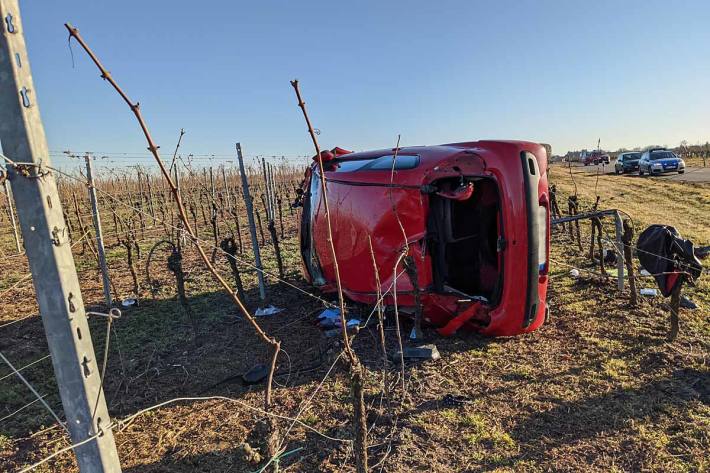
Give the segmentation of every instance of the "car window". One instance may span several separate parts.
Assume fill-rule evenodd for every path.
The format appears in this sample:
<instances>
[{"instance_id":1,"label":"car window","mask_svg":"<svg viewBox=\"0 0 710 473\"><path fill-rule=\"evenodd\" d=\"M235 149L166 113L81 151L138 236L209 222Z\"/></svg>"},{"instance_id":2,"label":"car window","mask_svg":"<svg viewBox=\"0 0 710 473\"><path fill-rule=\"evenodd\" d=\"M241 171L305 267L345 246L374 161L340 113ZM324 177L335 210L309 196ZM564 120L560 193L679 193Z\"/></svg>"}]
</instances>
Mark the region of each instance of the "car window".
<instances>
[{"instance_id":1,"label":"car window","mask_svg":"<svg viewBox=\"0 0 710 473\"><path fill-rule=\"evenodd\" d=\"M419 156L414 155L397 155L395 162L395 170L414 169L418 164L419 160ZM383 156L374 160L371 164L366 167L367 170L387 170L392 169L393 161L395 158L392 154L387 156Z\"/></svg>"},{"instance_id":2,"label":"car window","mask_svg":"<svg viewBox=\"0 0 710 473\"><path fill-rule=\"evenodd\" d=\"M370 160L336 160L336 167L337 165L336 171L341 172L346 172L355 171L361 168L370 162Z\"/></svg>"},{"instance_id":3,"label":"car window","mask_svg":"<svg viewBox=\"0 0 710 473\"><path fill-rule=\"evenodd\" d=\"M655 151L657 152L653 152L650 154L651 160L657 161L658 160L675 158L675 156L672 152L668 151Z\"/></svg>"},{"instance_id":4,"label":"car window","mask_svg":"<svg viewBox=\"0 0 710 473\"><path fill-rule=\"evenodd\" d=\"M387 155L374 158L357 160L347 159L339 159L334 161L336 168L336 172L348 172L374 170L392 170L394 155ZM419 155L396 155L395 170L403 170L416 168L419 162Z\"/></svg>"}]
</instances>

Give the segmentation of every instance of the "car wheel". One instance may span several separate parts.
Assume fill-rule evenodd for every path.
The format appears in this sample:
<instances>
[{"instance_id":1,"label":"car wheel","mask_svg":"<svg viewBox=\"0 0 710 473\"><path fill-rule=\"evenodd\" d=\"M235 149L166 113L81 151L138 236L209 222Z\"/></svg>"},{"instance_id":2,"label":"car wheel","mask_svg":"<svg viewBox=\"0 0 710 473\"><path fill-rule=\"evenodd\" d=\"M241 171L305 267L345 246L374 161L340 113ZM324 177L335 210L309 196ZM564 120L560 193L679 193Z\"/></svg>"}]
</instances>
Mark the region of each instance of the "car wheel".
<instances>
[{"instance_id":1,"label":"car wheel","mask_svg":"<svg viewBox=\"0 0 710 473\"><path fill-rule=\"evenodd\" d=\"M678 173L680 174L684 174L685 170L679 170Z\"/></svg>"},{"instance_id":2,"label":"car wheel","mask_svg":"<svg viewBox=\"0 0 710 473\"><path fill-rule=\"evenodd\" d=\"M644 176L644 174L643 170L639 169L638 173L639 175L640 176Z\"/></svg>"},{"instance_id":3,"label":"car wheel","mask_svg":"<svg viewBox=\"0 0 710 473\"><path fill-rule=\"evenodd\" d=\"M616 170L615 168L615 173L618 175L622 173L618 168Z\"/></svg>"}]
</instances>

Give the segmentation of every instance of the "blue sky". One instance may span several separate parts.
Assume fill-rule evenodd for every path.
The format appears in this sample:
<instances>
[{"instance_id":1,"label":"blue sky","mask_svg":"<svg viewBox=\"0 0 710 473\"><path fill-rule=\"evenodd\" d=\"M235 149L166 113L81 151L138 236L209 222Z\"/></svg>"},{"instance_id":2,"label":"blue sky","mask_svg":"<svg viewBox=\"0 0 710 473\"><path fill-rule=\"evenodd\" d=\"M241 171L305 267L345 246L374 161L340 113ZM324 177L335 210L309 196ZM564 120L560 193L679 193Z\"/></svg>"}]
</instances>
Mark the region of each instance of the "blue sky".
<instances>
[{"instance_id":1,"label":"blue sky","mask_svg":"<svg viewBox=\"0 0 710 473\"><path fill-rule=\"evenodd\" d=\"M357 150L393 146L399 133L404 145L429 144L485 138L522 139L552 143L554 153L595 146L598 137L605 149L710 140L710 2L704 1L355 1L217 1L187 2L179 0L61 1L24 0L21 8L38 97L51 149L134 155L146 153L145 143L130 112L89 63L86 55L73 44L74 67L63 22L74 24L131 97L140 102L155 138L166 154L172 151L180 128L186 129L183 151L198 154L234 155L234 142L241 141L247 154L303 155L313 153L289 80L298 78L323 147L339 146Z\"/></svg>"}]
</instances>

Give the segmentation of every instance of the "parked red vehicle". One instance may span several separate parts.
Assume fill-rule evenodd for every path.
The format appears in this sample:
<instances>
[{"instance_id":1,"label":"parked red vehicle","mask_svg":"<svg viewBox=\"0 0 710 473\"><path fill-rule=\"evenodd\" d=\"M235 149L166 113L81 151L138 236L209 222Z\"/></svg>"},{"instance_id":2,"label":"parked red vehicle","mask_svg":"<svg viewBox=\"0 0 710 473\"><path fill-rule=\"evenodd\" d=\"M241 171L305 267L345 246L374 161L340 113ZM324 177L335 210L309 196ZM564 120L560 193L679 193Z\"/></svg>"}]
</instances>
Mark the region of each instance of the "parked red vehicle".
<instances>
[{"instance_id":1,"label":"parked red vehicle","mask_svg":"<svg viewBox=\"0 0 710 473\"><path fill-rule=\"evenodd\" d=\"M550 223L546 149L541 144L515 141L479 141L352 153L338 148L321 154L325 168L334 242L344 295L352 301L375 305L377 290L368 238L372 245L383 293L395 284L395 265L397 269L396 285L398 306L404 311L416 307L413 280L403 271L400 259L406 250L415 263L424 321L438 327L441 334L450 335L463 326L486 334L508 336L536 330L545 320L548 271ZM329 246L318 164L314 162L306 172L300 237L305 278L328 293L336 290L334 268ZM384 299L385 304L393 305L392 291Z\"/></svg>"},{"instance_id":2,"label":"parked red vehicle","mask_svg":"<svg viewBox=\"0 0 710 473\"><path fill-rule=\"evenodd\" d=\"M610 159L609 155L598 150L586 153L582 156L582 161L585 166L591 165L606 164L610 164Z\"/></svg>"}]
</instances>

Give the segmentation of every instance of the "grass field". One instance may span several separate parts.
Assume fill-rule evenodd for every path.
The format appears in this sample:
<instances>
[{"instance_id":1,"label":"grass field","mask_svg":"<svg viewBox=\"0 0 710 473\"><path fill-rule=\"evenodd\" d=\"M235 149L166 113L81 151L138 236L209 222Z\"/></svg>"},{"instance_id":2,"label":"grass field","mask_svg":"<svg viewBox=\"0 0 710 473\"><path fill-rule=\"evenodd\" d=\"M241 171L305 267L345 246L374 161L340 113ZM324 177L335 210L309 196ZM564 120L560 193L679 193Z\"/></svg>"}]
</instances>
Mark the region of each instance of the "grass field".
<instances>
[{"instance_id":1,"label":"grass field","mask_svg":"<svg viewBox=\"0 0 710 473\"><path fill-rule=\"evenodd\" d=\"M368 369L366 396L373 471L532 471L635 471L686 472L709 471L710 431L710 276L684 291L700 308L681 312L681 333L676 341L668 344L669 317L662 299L644 299L639 307L631 308L628 293L618 294L615 283L595 277L593 265L562 232L554 232L552 241L549 322L536 332L520 337L491 339L467 332L445 340L425 331L441 352L441 360L406 365L406 394L396 390L389 401L382 396L381 359L376 327L360 330L353 346ZM147 407L170 399L218 396L222 398L181 400L141 415L114 430L124 472L258 472L259 464L251 449L259 443L255 428L262 416L244 405L261 406L263 385L243 386L238 375L267 358L267 350L188 249L185 256L190 304L199 319L200 331L197 342L167 278L155 300L144 289L141 306L125 311L112 333L105 391L111 415L121 421ZM291 418L305 405L298 424L280 421L287 451L298 450L280 461L283 472L355 471L348 441L352 437L349 380L337 341L324 336L312 321L322 302L269 277L269 302L286 310L262 321L266 330L279 338L286 355L280 358L274 396L276 413ZM591 207L597 194L601 196L600 208L617 208L632 215L637 233L651 223L669 223L698 244L710 245L710 186L615 176L599 176L555 166L549 171L564 210L567 195L577 190L583 208ZM0 423L0 471L15 471L69 444L37 402ZM40 320L36 316L0 329L0 350L20 367L47 355L47 348ZM11 288L25 275L25 262L3 264L0 291L3 295L0 325L37 313L30 283ZM295 215L287 214L283 249L288 282L308 293L315 292L301 280ZM48 358L22 371L54 408L61 409ZM0 419L34 399L19 381L10 377L0 380ZM100 277L88 251L77 257L84 298L89 305L101 302ZM111 274L119 292L128 296L132 285L122 246L109 249ZM77 471L72 453L63 453L35 471ZM91 320L96 353L103 353L105 320ZM245 275L250 309L257 308L256 275L248 271ZM262 246L267 271L277 272L270 244ZM144 255L163 233L159 229L141 241ZM388 348L395 348L394 328L386 326ZM583 270L580 279L569 276L571 266ZM399 384L394 366L389 375L393 388ZM3 248L12 248L8 234L3 232ZM220 269L229 275L225 259L219 259ZM582 237L589 239L589 229L583 224ZM412 328L409 321L403 320L405 334Z\"/></svg>"}]
</instances>

